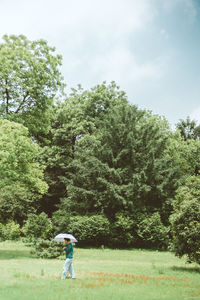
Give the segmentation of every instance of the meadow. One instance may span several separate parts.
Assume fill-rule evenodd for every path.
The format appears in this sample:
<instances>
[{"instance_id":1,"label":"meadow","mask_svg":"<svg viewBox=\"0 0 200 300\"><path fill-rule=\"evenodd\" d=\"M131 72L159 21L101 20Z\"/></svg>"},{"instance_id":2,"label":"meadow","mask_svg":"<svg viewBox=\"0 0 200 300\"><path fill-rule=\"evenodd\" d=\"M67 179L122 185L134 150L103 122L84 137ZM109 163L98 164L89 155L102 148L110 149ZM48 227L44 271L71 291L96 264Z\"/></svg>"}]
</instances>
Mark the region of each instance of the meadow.
<instances>
[{"instance_id":1,"label":"meadow","mask_svg":"<svg viewBox=\"0 0 200 300\"><path fill-rule=\"evenodd\" d=\"M8 241L0 243L0 300L66 300L70 299L75 300L105 300L109 299L122 300L171 300L200 299L200 267L194 264L186 264L184 259L178 259L173 254L168 252L141 250L136 249L128 250L96 249L85 249L75 248L74 266L77 278L74 280L70 279L60 280L64 258L64 254L62 258L49 260L36 258L31 253L30 248L25 246L22 242L11 242Z\"/></svg>"}]
</instances>

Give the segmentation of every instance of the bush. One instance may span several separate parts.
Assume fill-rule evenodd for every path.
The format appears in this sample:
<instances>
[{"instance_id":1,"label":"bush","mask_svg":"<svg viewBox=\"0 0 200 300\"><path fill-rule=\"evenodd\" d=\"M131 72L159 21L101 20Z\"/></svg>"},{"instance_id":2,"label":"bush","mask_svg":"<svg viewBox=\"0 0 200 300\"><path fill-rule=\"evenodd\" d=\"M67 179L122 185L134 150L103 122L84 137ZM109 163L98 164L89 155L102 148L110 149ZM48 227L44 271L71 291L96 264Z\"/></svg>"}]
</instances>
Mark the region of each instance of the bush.
<instances>
[{"instance_id":1,"label":"bush","mask_svg":"<svg viewBox=\"0 0 200 300\"><path fill-rule=\"evenodd\" d=\"M136 235L134 229L134 219L129 216L127 216L121 213L120 213L115 216L115 221L111 226L111 239L109 242L109 246L112 247L117 247L119 248L124 247L128 247L134 245L135 237Z\"/></svg>"},{"instance_id":2,"label":"bush","mask_svg":"<svg viewBox=\"0 0 200 300\"><path fill-rule=\"evenodd\" d=\"M36 239L33 245L34 249L33 254L40 258L54 258L58 257L63 253L64 253L63 249L63 245L62 243L58 243L53 240L49 240L39 239L37 241Z\"/></svg>"},{"instance_id":3,"label":"bush","mask_svg":"<svg viewBox=\"0 0 200 300\"><path fill-rule=\"evenodd\" d=\"M22 230L23 230L24 235L29 241L35 239L39 238L43 239L47 239L52 237L53 227L51 220L43 211L42 213L38 215L34 214L29 214L24 226Z\"/></svg>"},{"instance_id":4,"label":"bush","mask_svg":"<svg viewBox=\"0 0 200 300\"><path fill-rule=\"evenodd\" d=\"M147 217L138 224L138 229L137 231L138 235L143 241L144 246L151 248L162 249L166 249L168 245L169 239L169 228L165 227L162 222L160 216L158 212L157 212L150 215L152 216Z\"/></svg>"},{"instance_id":5,"label":"bush","mask_svg":"<svg viewBox=\"0 0 200 300\"><path fill-rule=\"evenodd\" d=\"M79 243L80 246L95 246L106 245L108 240L110 228L110 224L107 218L101 215L94 215L90 216L75 216L70 218L70 220L69 224L67 228L68 233L72 233L77 239ZM66 219L66 223L67 225L67 221Z\"/></svg>"},{"instance_id":6,"label":"bush","mask_svg":"<svg viewBox=\"0 0 200 300\"><path fill-rule=\"evenodd\" d=\"M172 237L172 251L174 251L176 256L181 257L186 254L189 262L195 262L200 264L200 180L199 176L193 176L188 178L185 186L179 188L177 192L176 199L174 206L174 212L170 217Z\"/></svg>"},{"instance_id":7,"label":"bush","mask_svg":"<svg viewBox=\"0 0 200 300\"><path fill-rule=\"evenodd\" d=\"M70 218L70 213L68 212L64 209L59 209L53 213L52 217L52 221L55 232L55 236L58 232L66 232L66 227L68 226Z\"/></svg>"},{"instance_id":8,"label":"bush","mask_svg":"<svg viewBox=\"0 0 200 300\"><path fill-rule=\"evenodd\" d=\"M14 221L11 221L4 225L2 224L0 224L0 239L3 240L18 240L20 238L21 234L21 232L20 225L15 223Z\"/></svg>"}]
</instances>

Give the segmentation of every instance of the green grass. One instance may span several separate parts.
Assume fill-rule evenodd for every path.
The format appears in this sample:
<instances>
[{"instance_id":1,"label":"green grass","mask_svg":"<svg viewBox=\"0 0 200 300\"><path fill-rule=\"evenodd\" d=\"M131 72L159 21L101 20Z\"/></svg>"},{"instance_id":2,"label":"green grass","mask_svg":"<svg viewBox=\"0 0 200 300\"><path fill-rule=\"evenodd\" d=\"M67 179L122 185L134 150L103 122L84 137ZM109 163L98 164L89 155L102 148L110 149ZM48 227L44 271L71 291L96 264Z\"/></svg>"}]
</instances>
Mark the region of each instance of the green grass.
<instances>
[{"instance_id":1,"label":"green grass","mask_svg":"<svg viewBox=\"0 0 200 300\"><path fill-rule=\"evenodd\" d=\"M30 253L30 248L28 248L20 242L16 243L12 242L2 242L0 245L0 300L62 300L66 299L79 300L85 299L90 300L108 300L112 299L117 300L171 300L200 299L200 267L193 264L187 265L184 261L177 258L172 254L168 252L137 250L84 249L76 248L75 251L74 266L77 278L76 280L68 279L61 281L60 278L64 259L44 260L33 257Z\"/></svg>"}]
</instances>

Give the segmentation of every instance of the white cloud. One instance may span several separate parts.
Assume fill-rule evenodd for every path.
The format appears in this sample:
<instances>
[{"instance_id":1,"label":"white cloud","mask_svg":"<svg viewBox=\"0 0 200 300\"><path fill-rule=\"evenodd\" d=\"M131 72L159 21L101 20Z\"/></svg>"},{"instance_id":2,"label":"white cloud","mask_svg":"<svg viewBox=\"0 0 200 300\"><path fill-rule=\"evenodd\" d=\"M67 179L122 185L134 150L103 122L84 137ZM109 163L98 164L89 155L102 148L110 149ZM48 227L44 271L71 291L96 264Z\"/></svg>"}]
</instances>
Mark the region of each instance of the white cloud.
<instances>
[{"instance_id":1,"label":"white cloud","mask_svg":"<svg viewBox=\"0 0 200 300\"><path fill-rule=\"evenodd\" d=\"M153 81L159 79L162 75L162 65L158 58L156 61L149 61L145 63L138 63L133 53L129 49L122 47L117 47L108 52L102 56L96 57L96 59L91 62L91 70L92 72L96 70L101 75L102 79L106 78L109 80L114 80L122 83L127 85L135 83L136 84L143 83L144 85L144 80L149 80Z\"/></svg>"},{"instance_id":2,"label":"white cloud","mask_svg":"<svg viewBox=\"0 0 200 300\"><path fill-rule=\"evenodd\" d=\"M135 0L127 0L123 1L119 0L102 1L84 0L71 1L69 0L37 0L33 1L17 0L8 0L0 3L1 24L5 26L1 26L1 31L21 33L26 32L33 35L60 35L64 32L69 34L74 33L78 34L81 33L84 35L88 32L93 32L101 38L105 38L112 35L114 39L121 37L121 35L126 35L132 33L145 25L147 20L151 19L151 8L150 1L146 0L139 1Z\"/></svg>"},{"instance_id":3,"label":"white cloud","mask_svg":"<svg viewBox=\"0 0 200 300\"><path fill-rule=\"evenodd\" d=\"M148 62L145 64L138 64L136 58L129 48L129 39L139 32L145 30L147 25L148 27L157 11L151 0L108 0L97 1L89 0L79 0L75 1L63 0L37 0L33 1L17 0L8 0L0 3L0 35L7 33L21 34L22 33L26 35L31 39L46 38L51 45L55 45L58 53L63 54L63 66L62 68L66 81L72 84L81 82L85 85L89 85L94 84L93 80L117 80L120 84L127 74L131 81L136 80L137 82L141 79L152 76L157 76L157 66L154 66L154 62Z\"/></svg>"},{"instance_id":4,"label":"white cloud","mask_svg":"<svg viewBox=\"0 0 200 300\"><path fill-rule=\"evenodd\" d=\"M189 112L187 99L195 88L194 100L199 92L199 86L189 62L194 58L189 51L184 52L184 32L181 37L181 28L187 28L190 21L196 17L196 10L195 1L189 0L104 0L75 0L0 0L0 37L6 34L23 34L32 40L42 38L46 39L50 45L56 47L56 52L63 55L63 61L62 72L69 87L81 83L84 87L89 88L105 80L108 82L114 80L126 91L130 100L146 108L162 114L167 114L172 121L183 116L184 110ZM192 45L192 41L197 41L198 37L196 32L185 45ZM184 56L188 62L186 71L184 71ZM179 17L177 27L173 23L177 16ZM195 59L195 66L197 70L198 59ZM180 21L180 15L186 18ZM174 27L171 27L170 18Z\"/></svg>"}]
</instances>

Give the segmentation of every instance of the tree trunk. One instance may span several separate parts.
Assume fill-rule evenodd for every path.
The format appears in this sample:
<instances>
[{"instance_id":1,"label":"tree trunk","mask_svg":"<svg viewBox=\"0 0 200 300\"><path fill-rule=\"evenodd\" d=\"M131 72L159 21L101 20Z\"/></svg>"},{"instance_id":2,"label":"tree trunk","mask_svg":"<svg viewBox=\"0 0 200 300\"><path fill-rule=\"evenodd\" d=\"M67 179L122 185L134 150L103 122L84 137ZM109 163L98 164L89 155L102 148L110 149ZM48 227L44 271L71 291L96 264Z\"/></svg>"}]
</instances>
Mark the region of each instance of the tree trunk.
<instances>
[{"instance_id":1,"label":"tree trunk","mask_svg":"<svg viewBox=\"0 0 200 300\"><path fill-rule=\"evenodd\" d=\"M10 113L9 112L9 93L7 87L7 83L8 83L7 79L5 80L6 84L5 92L6 94L6 114Z\"/></svg>"}]
</instances>

